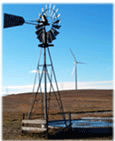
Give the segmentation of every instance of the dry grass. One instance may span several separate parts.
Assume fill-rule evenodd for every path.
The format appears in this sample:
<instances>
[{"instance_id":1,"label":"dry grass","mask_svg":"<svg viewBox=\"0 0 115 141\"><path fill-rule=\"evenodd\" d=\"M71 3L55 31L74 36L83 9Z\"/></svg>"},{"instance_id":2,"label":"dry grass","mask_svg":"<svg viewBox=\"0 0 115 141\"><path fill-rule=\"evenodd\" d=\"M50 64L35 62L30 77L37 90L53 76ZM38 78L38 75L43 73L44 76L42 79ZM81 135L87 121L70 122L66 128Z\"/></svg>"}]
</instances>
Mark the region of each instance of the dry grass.
<instances>
[{"instance_id":1,"label":"dry grass","mask_svg":"<svg viewBox=\"0 0 115 141\"><path fill-rule=\"evenodd\" d=\"M74 113L79 112L98 111L112 110L112 90L78 90L77 92L75 91L62 91L61 93L61 97L63 104L65 113L66 112L72 112ZM37 139L40 137L34 137L26 135L27 136L21 136L21 131L20 129L21 125L22 113L26 113L29 111L34 95L30 94L17 94L19 95L14 95L4 96L3 99L3 139L34 139L38 138ZM53 113L60 112L58 105L55 98L54 94L51 94L50 110L50 114ZM101 113L97 114L93 113L89 113L85 114L81 114L72 115L72 116L73 119L82 117L93 116L100 116L111 117L112 115L112 113L104 113L106 114ZM41 113L40 97L39 93L37 97L37 98L33 111L34 114L38 114ZM63 118L59 115L55 115L53 116L49 116L50 119L58 119ZM65 117L68 118L68 115Z\"/></svg>"}]
</instances>

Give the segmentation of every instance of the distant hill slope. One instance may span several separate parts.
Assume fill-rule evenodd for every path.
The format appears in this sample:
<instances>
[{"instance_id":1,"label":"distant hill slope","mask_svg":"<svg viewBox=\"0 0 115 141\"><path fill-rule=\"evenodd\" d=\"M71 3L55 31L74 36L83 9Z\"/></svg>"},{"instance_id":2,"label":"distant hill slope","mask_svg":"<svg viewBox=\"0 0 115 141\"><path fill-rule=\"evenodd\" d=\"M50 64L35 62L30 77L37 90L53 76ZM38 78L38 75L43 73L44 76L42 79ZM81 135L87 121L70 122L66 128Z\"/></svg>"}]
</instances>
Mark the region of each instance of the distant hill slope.
<instances>
[{"instance_id":1,"label":"distant hill slope","mask_svg":"<svg viewBox=\"0 0 115 141\"><path fill-rule=\"evenodd\" d=\"M73 112L90 111L109 110L112 110L112 95L113 91L111 90L82 90L74 91L76 90L72 90L68 91L62 91L60 92L61 98L64 108L65 112ZM13 95L3 96L3 102L2 100L3 106L3 118L12 116L15 117L19 117L21 118L22 113L24 113L28 112L32 103L34 96L35 95L31 93L27 93L25 94L21 94ZM50 107L50 113L53 113L60 112L57 102L53 93L51 94ZM33 111L35 114L41 113L40 94L38 94Z\"/></svg>"}]
</instances>

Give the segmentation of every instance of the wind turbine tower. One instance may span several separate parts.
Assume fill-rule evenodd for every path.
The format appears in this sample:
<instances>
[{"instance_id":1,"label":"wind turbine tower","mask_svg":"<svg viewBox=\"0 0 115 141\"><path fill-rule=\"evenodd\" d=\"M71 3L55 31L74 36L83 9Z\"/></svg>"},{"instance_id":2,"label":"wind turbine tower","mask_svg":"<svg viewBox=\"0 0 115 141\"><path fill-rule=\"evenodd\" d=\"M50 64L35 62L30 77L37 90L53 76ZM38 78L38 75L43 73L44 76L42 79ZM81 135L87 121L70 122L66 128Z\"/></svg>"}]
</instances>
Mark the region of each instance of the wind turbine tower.
<instances>
[{"instance_id":1,"label":"wind turbine tower","mask_svg":"<svg viewBox=\"0 0 115 141\"><path fill-rule=\"evenodd\" d=\"M86 64L82 62L79 62L77 61L75 56L72 50L70 48L70 51L73 57L74 61L74 66L75 78L75 90L77 90L78 89L77 84L77 64Z\"/></svg>"}]
</instances>

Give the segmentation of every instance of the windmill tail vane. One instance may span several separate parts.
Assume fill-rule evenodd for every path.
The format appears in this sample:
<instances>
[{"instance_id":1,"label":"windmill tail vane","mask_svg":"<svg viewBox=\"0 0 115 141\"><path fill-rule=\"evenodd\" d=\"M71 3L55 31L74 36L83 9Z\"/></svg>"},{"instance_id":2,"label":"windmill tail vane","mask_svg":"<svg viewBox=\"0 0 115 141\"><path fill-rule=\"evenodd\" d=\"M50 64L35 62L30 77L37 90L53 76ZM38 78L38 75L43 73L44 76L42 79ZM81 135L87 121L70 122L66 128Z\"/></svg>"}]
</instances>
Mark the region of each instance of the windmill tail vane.
<instances>
[{"instance_id":1,"label":"windmill tail vane","mask_svg":"<svg viewBox=\"0 0 115 141\"><path fill-rule=\"evenodd\" d=\"M24 23L27 24L37 25L38 24L34 22L37 22L33 20L27 21L25 21L25 19L23 17L14 15L12 14L4 13L4 22L3 27L6 28L17 26L20 26L24 24Z\"/></svg>"}]
</instances>

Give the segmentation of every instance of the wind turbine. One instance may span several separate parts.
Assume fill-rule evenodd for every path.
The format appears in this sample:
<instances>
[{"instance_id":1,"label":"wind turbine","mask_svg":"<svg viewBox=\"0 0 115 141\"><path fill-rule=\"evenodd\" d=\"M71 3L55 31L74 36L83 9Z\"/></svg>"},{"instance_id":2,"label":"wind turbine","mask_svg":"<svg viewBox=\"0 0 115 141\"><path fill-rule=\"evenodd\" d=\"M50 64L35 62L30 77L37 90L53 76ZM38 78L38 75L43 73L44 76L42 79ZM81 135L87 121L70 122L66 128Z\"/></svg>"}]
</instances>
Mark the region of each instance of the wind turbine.
<instances>
[{"instance_id":1,"label":"wind turbine","mask_svg":"<svg viewBox=\"0 0 115 141\"><path fill-rule=\"evenodd\" d=\"M70 50L70 51L73 57L74 61L74 66L75 78L75 88L77 91L77 64L86 64L82 62L79 62L77 61L75 56L71 49Z\"/></svg>"}]
</instances>

